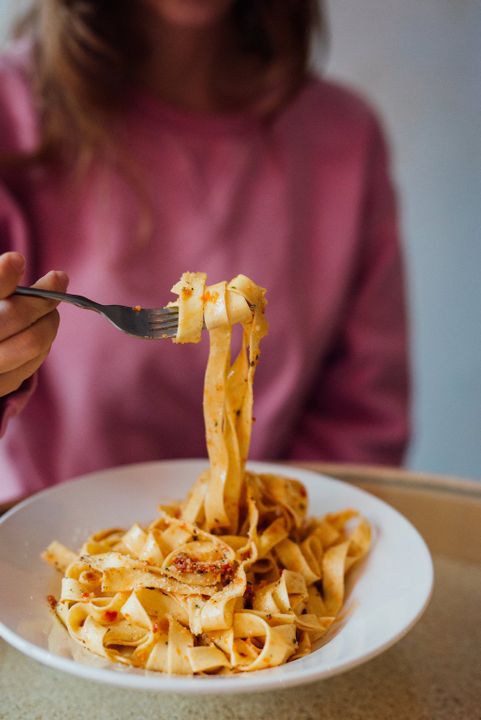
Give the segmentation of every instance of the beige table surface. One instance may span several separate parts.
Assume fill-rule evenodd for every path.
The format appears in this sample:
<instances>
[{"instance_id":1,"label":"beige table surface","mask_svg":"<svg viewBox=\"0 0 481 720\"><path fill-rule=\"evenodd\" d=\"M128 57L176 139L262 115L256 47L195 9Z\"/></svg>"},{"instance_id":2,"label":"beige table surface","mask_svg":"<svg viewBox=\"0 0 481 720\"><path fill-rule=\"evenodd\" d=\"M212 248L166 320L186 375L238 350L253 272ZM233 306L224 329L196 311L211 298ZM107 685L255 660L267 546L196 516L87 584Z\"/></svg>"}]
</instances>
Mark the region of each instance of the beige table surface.
<instances>
[{"instance_id":1,"label":"beige table surface","mask_svg":"<svg viewBox=\"0 0 481 720\"><path fill-rule=\"evenodd\" d=\"M316 464L315 468L358 485L388 502L408 517L423 535L432 552L435 566L435 589L431 603L423 617L407 636L383 654L361 666L338 676L300 687L249 695L195 697L120 689L90 682L44 667L0 641L0 718L20 720L149 720L155 718L209 720L365 720L481 720L481 482L417 474L388 469Z\"/></svg>"}]
</instances>

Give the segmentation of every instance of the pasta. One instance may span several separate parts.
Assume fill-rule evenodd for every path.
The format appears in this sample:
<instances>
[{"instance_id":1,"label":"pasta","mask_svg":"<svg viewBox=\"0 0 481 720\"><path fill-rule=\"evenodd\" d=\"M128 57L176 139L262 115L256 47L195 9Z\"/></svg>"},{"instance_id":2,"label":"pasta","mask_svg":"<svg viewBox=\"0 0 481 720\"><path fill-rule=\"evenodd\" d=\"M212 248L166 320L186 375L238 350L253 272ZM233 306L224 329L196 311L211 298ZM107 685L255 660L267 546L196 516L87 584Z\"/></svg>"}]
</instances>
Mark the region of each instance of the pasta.
<instances>
[{"instance_id":1,"label":"pasta","mask_svg":"<svg viewBox=\"0 0 481 720\"><path fill-rule=\"evenodd\" d=\"M204 386L204 417L210 468L197 479L185 500L160 507L158 517L146 528L135 523L129 530L110 528L90 535L77 554L54 541L42 556L63 573L59 600L49 600L71 637L91 651L112 661L167 673L199 674L245 672L276 666L307 654L330 627L343 606L346 574L367 552L370 544L370 525L352 509L307 519L307 493L298 480L270 474L256 474L245 470L252 425L254 376L260 353L260 343L267 330L265 315L265 291L242 274L232 280L207 287L204 273L185 273L173 289L179 311L179 326L175 342L199 342L204 324L210 334L210 350ZM242 326L242 348L231 365L232 325L237 322Z\"/></svg>"}]
</instances>

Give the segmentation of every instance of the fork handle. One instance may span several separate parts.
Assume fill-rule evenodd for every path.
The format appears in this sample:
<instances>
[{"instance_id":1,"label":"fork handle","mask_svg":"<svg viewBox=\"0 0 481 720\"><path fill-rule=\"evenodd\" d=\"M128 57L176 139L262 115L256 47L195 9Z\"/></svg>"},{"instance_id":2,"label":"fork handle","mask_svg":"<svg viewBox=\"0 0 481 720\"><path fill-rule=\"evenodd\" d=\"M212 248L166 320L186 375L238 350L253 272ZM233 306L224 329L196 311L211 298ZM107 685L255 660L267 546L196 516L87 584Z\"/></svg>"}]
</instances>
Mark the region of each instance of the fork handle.
<instances>
[{"instance_id":1,"label":"fork handle","mask_svg":"<svg viewBox=\"0 0 481 720\"><path fill-rule=\"evenodd\" d=\"M17 286L13 294L55 300L69 303L85 309L89 309L100 312L102 307L101 305L83 296L39 289L30 287Z\"/></svg>"}]
</instances>

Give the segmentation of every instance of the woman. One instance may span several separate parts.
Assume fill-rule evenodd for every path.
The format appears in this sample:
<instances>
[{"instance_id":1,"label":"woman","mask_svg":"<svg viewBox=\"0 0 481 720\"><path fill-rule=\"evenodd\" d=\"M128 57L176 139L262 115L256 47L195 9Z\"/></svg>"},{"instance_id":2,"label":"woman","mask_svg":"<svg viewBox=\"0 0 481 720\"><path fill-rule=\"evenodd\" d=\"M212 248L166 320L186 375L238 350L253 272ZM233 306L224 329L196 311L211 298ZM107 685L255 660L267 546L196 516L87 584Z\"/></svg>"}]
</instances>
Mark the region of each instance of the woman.
<instances>
[{"instance_id":1,"label":"woman","mask_svg":"<svg viewBox=\"0 0 481 720\"><path fill-rule=\"evenodd\" d=\"M134 340L91 314L63 305L61 326L54 305L10 295L16 284L37 282L40 288L69 289L103 302L157 307L169 301L169 288L185 270L204 270L212 282L243 272L268 289L270 330L256 380L256 421L251 456L265 458L290 458L399 463L407 438L407 365L403 289L393 196L382 135L373 113L356 95L308 74L309 42L318 19L315 0L146 0L142 3L59 0L38 0L19 32L24 39L5 56L0 65L0 252L0 387L4 435L0 444L1 500L10 500L84 472L133 461L205 455L201 401L207 344L185 347Z\"/></svg>"}]
</instances>

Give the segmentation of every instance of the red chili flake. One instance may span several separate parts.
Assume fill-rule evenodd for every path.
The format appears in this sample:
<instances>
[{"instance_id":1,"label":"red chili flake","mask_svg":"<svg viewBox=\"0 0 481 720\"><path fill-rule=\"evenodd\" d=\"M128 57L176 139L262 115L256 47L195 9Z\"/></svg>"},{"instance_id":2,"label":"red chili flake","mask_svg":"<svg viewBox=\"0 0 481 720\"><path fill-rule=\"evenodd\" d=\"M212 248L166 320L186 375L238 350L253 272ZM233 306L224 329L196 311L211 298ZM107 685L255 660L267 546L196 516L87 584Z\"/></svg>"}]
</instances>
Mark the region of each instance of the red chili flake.
<instances>
[{"instance_id":1,"label":"red chili flake","mask_svg":"<svg viewBox=\"0 0 481 720\"><path fill-rule=\"evenodd\" d=\"M110 610L106 610L104 613L105 620L109 622L113 622L117 619L118 613L117 611Z\"/></svg>"},{"instance_id":2,"label":"red chili flake","mask_svg":"<svg viewBox=\"0 0 481 720\"><path fill-rule=\"evenodd\" d=\"M193 558L185 553L180 553L172 560L172 564L179 573L208 574L206 573L219 574L223 581L229 581L232 577L234 573L234 567L233 563L224 559L213 562L206 562Z\"/></svg>"},{"instance_id":3,"label":"red chili flake","mask_svg":"<svg viewBox=\"0 0 481 720\"><path fill-rule=\"evenodd\" d=\"M81 596L83 598L87 598L91 597L92 593L85 591L87 592L83 592Z\"/></svg>"},{"instance_id":4,"label":"red chili flake","mask_svg":"<svg viewBox=\"0 0 481 720\"><path fill-rule=\"evenodd\" d=\"M57 602L56 598L52 595L48 595L47 597L47 601L49 605L52 610L55 610L57 603Z\"/></svg>"},{"instance_id":5,"label":"red chili flake","mask_svg":"<svg viewBox=\"0 0 481 720\"><path fill-rule=\"evenodd\" d=\"M159 627L158 623L153 623L152 629L154 633L157 633L159 631Z\"/></svg>"},{"instance_id":6,"label":"red chili flake","mask_svg":"<svg viewBox=\"0 0 481 720\"><path fill-rule=\"evenodd\" d=\"M215 292L206 291L203 295L202 298L203 302L205 303L210 301L216 303L219 297L219 293Z\"/></svg>"}]
</instances>

